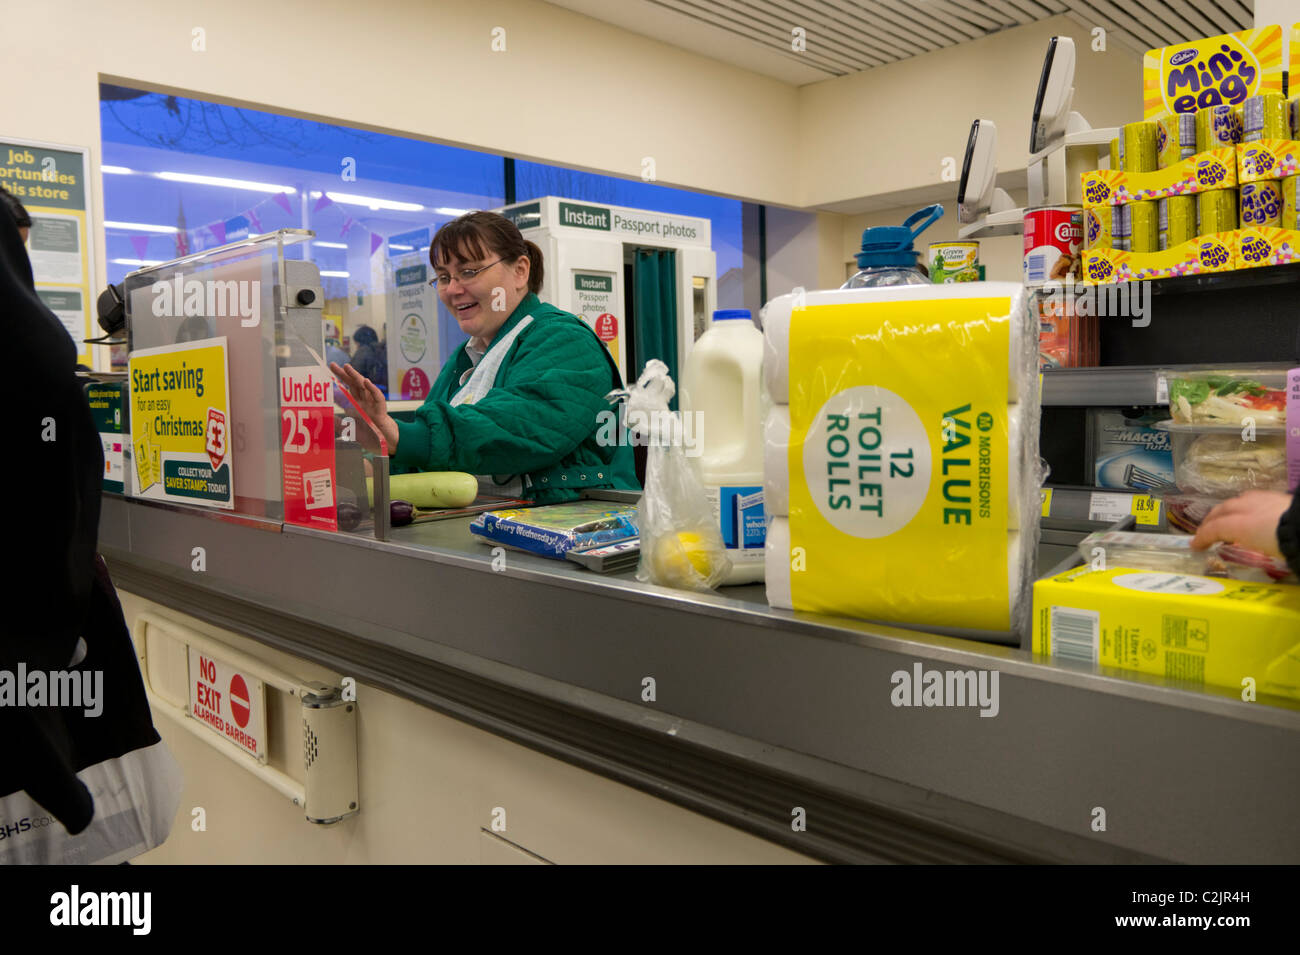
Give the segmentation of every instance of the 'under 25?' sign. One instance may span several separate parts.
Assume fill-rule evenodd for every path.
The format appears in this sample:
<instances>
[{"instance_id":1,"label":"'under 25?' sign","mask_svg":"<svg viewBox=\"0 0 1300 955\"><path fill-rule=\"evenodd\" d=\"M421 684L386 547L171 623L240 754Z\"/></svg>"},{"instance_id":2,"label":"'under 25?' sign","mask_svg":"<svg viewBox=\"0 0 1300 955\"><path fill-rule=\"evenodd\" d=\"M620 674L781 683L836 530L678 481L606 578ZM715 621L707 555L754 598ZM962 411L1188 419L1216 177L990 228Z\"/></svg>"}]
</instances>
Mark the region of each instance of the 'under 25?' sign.
<instances>
[{"instance_id":1,"label":"'under 25?' sign","mask_svg":"<svg viewBox=\"0 0 1300 955\"><path fill-rule=\"evenodd\" d=\"M331 531L337 531L335 446L334 439L333 377L325 366L284 367L280 371L280 399L284 517L287 523Z\"/></svg>"},{"instance_id":2,"label":"'under 25?' sign","mask_svg":"<svg viewBox=\"0 0 1300 955\"><path fill-rule=\"evenodd\" d=\"M139 497L230 509L234 508L226 339L221 337L189 343L136 350L129 357L129 383L133 493Z\"/></svg>"}]
</instances>

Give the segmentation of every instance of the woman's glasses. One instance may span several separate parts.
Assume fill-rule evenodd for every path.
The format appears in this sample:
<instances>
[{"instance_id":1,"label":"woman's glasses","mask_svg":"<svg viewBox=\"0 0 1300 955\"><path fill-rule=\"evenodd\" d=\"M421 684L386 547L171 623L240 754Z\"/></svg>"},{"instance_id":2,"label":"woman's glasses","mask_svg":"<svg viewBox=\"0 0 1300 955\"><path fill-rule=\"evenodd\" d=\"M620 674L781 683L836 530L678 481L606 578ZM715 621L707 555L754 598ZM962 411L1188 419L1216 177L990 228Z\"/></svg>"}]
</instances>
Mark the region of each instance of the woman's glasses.
<instances>
[{"instance_id":1,"label":"woman's glasses","mask_svg":"<svg viewBox=\"0 0 1300 955\"><path fill-rule=\"evenodd\" d=\"M467 284L479 274L495 265L505 261L504 258L475 269L463 269L453 274L444 272L436 274L434 278L428 284L434 287L448 285L455 277L462 285Z\"/></svg>"}]
</instances>

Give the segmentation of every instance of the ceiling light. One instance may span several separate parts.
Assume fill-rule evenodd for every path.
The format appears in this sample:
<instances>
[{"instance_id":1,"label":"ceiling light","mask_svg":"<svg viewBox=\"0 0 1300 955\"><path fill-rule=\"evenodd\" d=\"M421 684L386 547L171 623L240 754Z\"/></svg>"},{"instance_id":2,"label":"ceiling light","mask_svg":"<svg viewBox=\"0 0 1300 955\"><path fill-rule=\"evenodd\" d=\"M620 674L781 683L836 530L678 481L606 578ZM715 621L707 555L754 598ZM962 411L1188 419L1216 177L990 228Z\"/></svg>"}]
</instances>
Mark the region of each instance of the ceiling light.
<instances>
[{"instance_id":1,"label":"ceiling light","mask_svg":"<svg viewBox=\"0 0 1300 955\"><path fill-rule=\"evenodd\" d=\"M455 217L467 214L474 210L449 207L437 207L434 211L439 214Z\"/></svg>"},{"instance_id":2,"label":"ceiling light","mask_svg":"<svg viewBox=\"0 0 1300 955\"><path fill-rule=\"evenodd\" d=\"M318 247L321 247L335 249L346 249L348 248L347 244L334 242L318 240L312 240L312 244Z\"/></svg>"},{"instance_id":3,"label":"ceiling light","mask_svg":"<svg viewBox=\"0 0 1300 955\"><path fill-rule=\"evenodd\" d=\"M337 192L326 192L327 197L336 203L365 206L373 210L387 209L385 210L417 212L424 210L424 206L419 204Z\"/></svg>"},{"instance_id":4,"label":"ceiling light","mask_svg":"<svg viewBox=\"0 0 1300 955\"><path fill-rule=\"evenodd\" d=\"M112 165L104 165L102 163L100 168L102 173L117 174L132 174L133 170L127 167Z\"/></svg>"},{"instance_id":5,"label":"ceiling light","mask_svg":"<svg viewBox=\"0 0 1300 955\"><path fill-rule=\"evenodd\" d=\"M110 261L114 264L142 267L159 265L167 260L147 260L128 258L115 258Z\"/></svg>"},{"instance_id":6,"label":"ceiling light","mask_svg":"<svg viewBox=\"0 0 1300 955\"><path fill-rule=\"evenodd\" d=\"M345 278L349 277L350 273L346 271L330 271L322 270L319 274L323 277L336 277Z\"/></svg>"},{"instance_id":7,"label":"ceiling light","mask_svg":"<svg viewBox=\"0 0 1300 955\"><path fill-rule=\"evenodd\" d=\"M165 180L217 186L259 192L295 194L298 190L294 187L252 181L213 176L172 172L157 172L156 176Z\"/></svg>"},{"instance_id":8,"label":"ceiling light","mask_svg":"<svg viewBox=\"0 0 1300 955\"><path fill-rule=\"evenodd\" d=\"M174 234L178 232L178 228L174 226L112 221L104 221L105 229L110 229L168 234Z\"/></svg>"}]
</instances>

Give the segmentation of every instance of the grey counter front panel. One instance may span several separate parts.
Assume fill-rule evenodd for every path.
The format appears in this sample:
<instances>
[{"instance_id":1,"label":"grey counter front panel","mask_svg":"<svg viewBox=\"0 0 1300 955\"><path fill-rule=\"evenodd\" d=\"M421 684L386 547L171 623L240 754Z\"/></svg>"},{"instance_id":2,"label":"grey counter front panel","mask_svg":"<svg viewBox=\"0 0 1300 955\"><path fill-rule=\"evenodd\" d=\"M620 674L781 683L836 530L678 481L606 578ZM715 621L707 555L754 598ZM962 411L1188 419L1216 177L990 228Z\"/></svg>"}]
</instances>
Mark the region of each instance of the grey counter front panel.
<instances>
[{"instance_id":1,"label":"grey counter front panel","mask_svg":"<svg viewBox=\"0 0 1300 955\"><path fill-rule=\"evenodd\" d=\"M1292 862L1300 861L1300 829L1291 822L1300 779L1300 708L1243 702L1234 696L1185 691L1156 679L1039 663L1021 650L767 608L761 586L730 588L713 595L683 594L512 551L495 554L468 534L466 520L396 528L389 543L284 528L247 526L108 496L100 540L122 587L395 688L438 708L822 858L852 860ZM893 674L922 670L982 670L997 674L997 715L981 716L979 707L895 707ZM793 807L808 809L807 831L791 830ZM194 547L205 548L206 571L192 571ZM654 680L655 701L642 699L646 679Z\"/></svg>"}]
</instances>

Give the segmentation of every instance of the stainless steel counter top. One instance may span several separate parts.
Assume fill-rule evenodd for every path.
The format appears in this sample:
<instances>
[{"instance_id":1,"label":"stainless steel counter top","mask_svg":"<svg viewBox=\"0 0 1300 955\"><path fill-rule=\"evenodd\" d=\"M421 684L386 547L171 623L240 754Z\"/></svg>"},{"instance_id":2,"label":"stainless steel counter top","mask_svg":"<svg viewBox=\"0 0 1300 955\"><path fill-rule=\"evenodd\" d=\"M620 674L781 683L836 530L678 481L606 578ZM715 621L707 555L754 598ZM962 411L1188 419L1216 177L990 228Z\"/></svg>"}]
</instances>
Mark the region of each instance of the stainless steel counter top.
<instances>
[{"instance_id":1,"label":"stainless steel counter top","mask_svg":"<svg viewBox=\"0 0 1300 955\"><path fill-rule=\"evenodd\" d=\"M285 527L276 534L179 509L106 496L100 543L121 587L387 687L471 722L821 858L849 860L1300 862L1300 829L1291 820L1300 778L1300 707L1244 703L1233 694L1192 692L1150 677L1038 661L1018 649L767 607L761 584L696 595L638 583L630 573L600 576L571 563L505 550L505 567L493 570L493 550L467 533L468 518L396 528L389 542ZM921 669L997 671L998 714L983 718L977 708L895 706L893 674ZM790 829L793 807L808 811L807 831ZM206 549L206 572L190 570L195 546ZM1093 830L1098 807L1105 809L1106 830ZM644 699L646 679L654 680L654 700Z\"/></svg>"}]
</instances>

